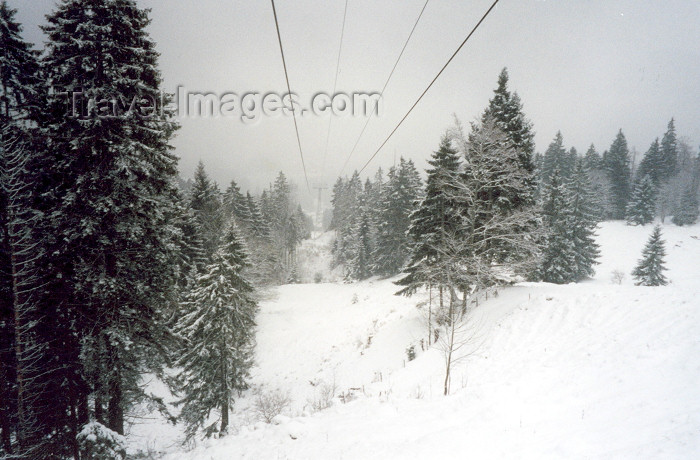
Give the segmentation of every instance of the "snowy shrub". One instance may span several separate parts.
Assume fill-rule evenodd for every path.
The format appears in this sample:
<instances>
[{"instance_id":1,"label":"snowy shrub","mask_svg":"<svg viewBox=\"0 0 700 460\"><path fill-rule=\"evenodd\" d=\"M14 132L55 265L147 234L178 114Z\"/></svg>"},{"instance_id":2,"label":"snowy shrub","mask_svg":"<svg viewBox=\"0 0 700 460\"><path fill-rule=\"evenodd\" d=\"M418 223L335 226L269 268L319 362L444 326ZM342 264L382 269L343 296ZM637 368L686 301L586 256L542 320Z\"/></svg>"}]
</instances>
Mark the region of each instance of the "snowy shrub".
<instances>
[{"instance_id":1,"label":"snowy shrub","mask_svg":"<svg viewBox=\"0 0 700 460\"><path fill-rule=\"evenodd\" d=\"M257 394L254 405L255 412L265 423L271 423L274 418L290 406L291 400L288 393L286 393L278 389L270 391L261 391Z\"/></svg>"},{"instance_id":2,"label":"snowy shrub","mask_svg":"<svg viewBox=\"0 0 700 460\"><path fill-rule=\"evenodd\" d=\"M81 458L92 460L122 460L126 459L126 441L125 437L96 422L92 422L85 425L77 437L78 442L81 454Z\"/></svg>"},{"instance_id":3,"label":"snowy shrub","mask_svg":"<svg viewBox=\"0 0 700 460\"><path fill-rule=\"evenodd\" d=\"M409 362L415 359L416 357L415 347L416 346L412 345L406 348L406 352L407 358Z\"/></svg>"},{"instance_id":4,"label":"snowy shrub","mask_svg":"<svg viewBox=\"0 0 700 460\"><path fill-rule=\"evenodd\" d=\"M357 304L359 300L358 294L354 293L352 298L351 301L352 304Z\"/></svg>"},{"instance_id":5,"label":"snowy shrub","mask_svg":"<svg viewBox=\"0 0 700 460\"><path fill-rule=\"evenodd\" d=\"M314 282L317 284L322 282L323 280L323 276L321 272L316 272L314 276Z\"/></svg>"},{"instance_id":6,"label":"snowy shrub","mask_svg":"<svg viewBox=\"0 0 700 460\"><path fill-rule=\"evenodd\" d=\"M323 383L319 386L317 391L313 399L309 400L308 403L314 411L320 411L331 407L332 403L337 391L337 386L335 380L331 383Z\"/></svg>"},{"instance_id":7,"label":"snowy shrub","mask_svg":"<svg viewBox=\"0 0 700 460\"><path fill-rule=\"evenodd\" d=\"M617 269L612 271L611 275L611 279L614 284L618 284L618 285L622 284L623 281L625 277L625 273L621 270Z\"/></svg>"}]
</instances>

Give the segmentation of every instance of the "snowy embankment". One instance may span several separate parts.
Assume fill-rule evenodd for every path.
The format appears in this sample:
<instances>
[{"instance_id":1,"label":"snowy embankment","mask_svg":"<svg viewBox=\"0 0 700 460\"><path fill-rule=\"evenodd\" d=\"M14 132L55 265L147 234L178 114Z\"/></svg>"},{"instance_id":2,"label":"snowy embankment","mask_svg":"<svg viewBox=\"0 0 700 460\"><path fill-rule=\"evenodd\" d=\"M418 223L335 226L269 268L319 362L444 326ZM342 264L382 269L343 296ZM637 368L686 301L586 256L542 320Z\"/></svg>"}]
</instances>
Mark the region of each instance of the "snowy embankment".
<instances>
[{"instance_id":1,"label":"snowy embankment","mask_svg":"<svg viewBox=\"0 0 700 460\"><path fill-rule=\"evenodd\" d=\"M694 458L700 451L700 248L700 226L685 228L665 225L669 287L635 287L629 276L652 227L631 227L616 222L603 224L599 231L602 254L597 277L589 282L561 286L530 282L502 290L475 308L463 359L456 364L449 397L441 396L444 376L443 355L438 346L422 352L420 342L427 335L423 312L415 307L426 295L408 299L392 295L396 287L387 279L350 284L330 283L281 286L275 297L262 303L258 323L257 367L253 371L253 385L263 392L278 389L290 395L291 405L273 424L257 423L251 409L254 399L252 392L236 402L236 432L221 439L206 441L190 452L171 450L170 459L371 459L484 458ZM314 412L326 389L334 387L336 396L330 408ZM617 269L627 274L621 285L612 283L610 274ZM418 358L407 363L406 347L414 345Z\"/></svg>"}]
</instances>

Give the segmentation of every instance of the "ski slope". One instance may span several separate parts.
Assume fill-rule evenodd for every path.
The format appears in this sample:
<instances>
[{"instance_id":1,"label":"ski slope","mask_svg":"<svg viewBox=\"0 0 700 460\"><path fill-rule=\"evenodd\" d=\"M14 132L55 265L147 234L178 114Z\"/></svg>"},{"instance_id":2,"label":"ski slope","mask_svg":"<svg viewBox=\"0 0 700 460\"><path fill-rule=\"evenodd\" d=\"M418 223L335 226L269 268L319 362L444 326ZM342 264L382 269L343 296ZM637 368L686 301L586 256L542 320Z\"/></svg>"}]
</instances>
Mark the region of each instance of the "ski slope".
<instances>
[{"instance_id":1,"label":"ski slope","mask_svg":"<svg viewBox=\"0 0 700 460\"><path fill-rule=\"evenodd\" d=\"M406 298L394 296L393 280L373 280L349 284L338 282L281 286L261 306L252 383L256 391L279 390L289 395L292 404L271 425L259 422L252 410L253 390L236 401L233 433L221 439L205 440L189 451L168 443L169 459L413 459L440 458L700 458L700 246L700 226L685 228L665 225L669 287L636 287L629 276L652 227L629 227L619 222L602 223L598 237L602 255L595 280L562 286L540 283L524 283L503 289L478 303L465 330L465 345L453 371L450 396L443 396L444 357L439 345L422 351L420 344L427 334L424 311L415 306L426 299L426 294ZM328 238L306 242L303 250L317 258L327 250ZM313 406L328 388L334 388L336 396L329 409L314 411ZM619 286L610 281L614 269L628 274ZM141 437L158 437L158 427L143 427ZM406 349L413 344L418 358L407 363ZM324 279L333 279L330 273L324 272Z\"/></svg>"}]
</instances>

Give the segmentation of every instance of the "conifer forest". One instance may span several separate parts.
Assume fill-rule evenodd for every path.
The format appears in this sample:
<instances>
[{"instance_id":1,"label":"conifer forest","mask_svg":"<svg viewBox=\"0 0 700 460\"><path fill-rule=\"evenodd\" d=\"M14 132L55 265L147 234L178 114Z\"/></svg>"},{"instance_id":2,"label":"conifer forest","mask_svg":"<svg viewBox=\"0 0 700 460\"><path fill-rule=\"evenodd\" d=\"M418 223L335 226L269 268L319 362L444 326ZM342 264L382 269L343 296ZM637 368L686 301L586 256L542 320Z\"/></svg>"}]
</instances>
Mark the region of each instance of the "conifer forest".
<instances>
[{"instance_id":1,"label":"conifer forest","mask_svg":"<svg viewBox=\"0 0 700 460\"><path fill-rule=\"evenodd\" d=\"M167 84L173 48L199 49L195 38L151 36L165 21L196 14L194 4L153 0L59 0L47 5L34 32L20 22L34 11L29 0L1 0L0 15L0 460L303 458L307 459L432 458L691 458L700 452L700 290L700 157L697 97L693 115L640 104L637 109L652 121L638 128L634 112L589 113L575 130L565 116L581 117L579 107L557 108L559 90L551 89L551 117L541 116L539 82L506 51L492 48L486 86L460 75L457 60L476 60L490 27L507 17L511 2L475 2L454 36L425 35L462 7L425 2L377 2L398 12L387 29L401 38L359 47L358 21L375 5L357 0L328 2L336 16L315 16L309 5L286 2L227 6L270 38L255 51L270 57L260 85L279 84L282 118L238 125L220 160L199 152L216 150L219 120L182 118L182 92ZM338 117L310 119L295 108L294 91L313 77L318 45L299 46L314 33L293 19L303 12L320 27L334 27L322 65L336 71L332 96L370 74L387 111L378 149L361 152L377 120L362 118L362 131ZM219 18L199 31L242 48L247 30L218 31ZM225 68L251 84L255 60L239 60ZM463 105L450 91L461 84L475 95L464 112L446 104ZM412 73L422 76L402 99L391 99L393 90ZM248 145L238 130L257 133L274 153ZM318 124L320 160L312 155L309 124ZM698 64L698 42L690 39L683 59ZM355 66L358 49L382 55ZM440 50L411 54L429 41L441 41ZM523 1L544 15L554 4ZM339 132L351 132L349 145L336 149ZM675 5L700 15L694 1ZM580 6L570 8L606 9L602 1ZM422 63L409 70L398 63L403 59ZM245 149L260 156L244 161ZM221 69L199 67L207 76Z\"/></svg>"}]
</instances>

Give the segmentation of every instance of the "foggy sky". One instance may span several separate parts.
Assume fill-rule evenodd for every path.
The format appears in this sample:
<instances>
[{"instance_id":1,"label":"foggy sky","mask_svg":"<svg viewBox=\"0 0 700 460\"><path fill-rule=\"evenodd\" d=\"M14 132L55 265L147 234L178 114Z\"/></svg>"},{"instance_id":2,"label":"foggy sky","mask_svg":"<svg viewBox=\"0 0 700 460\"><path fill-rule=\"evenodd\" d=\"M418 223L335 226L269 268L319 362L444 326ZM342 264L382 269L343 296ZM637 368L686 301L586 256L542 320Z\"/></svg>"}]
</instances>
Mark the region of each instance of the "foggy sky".
<instances>
[{"instance_id":1,"label":"foggy sky","mask_svg":"<svg viewBox=\"0 0 700 460\"><path fill-rule=\"evenodd\" d=\"M687 137L696 152L700 141L700 1L690 0L502 0L371 165L370 175L380 166L387 169L399 155L414 159L421 171L455 112L465 124L479 116L488 103L502 67L509 67L510 89L519 92L527 115L534 125L537 150L542 152L560 129L566 145L584 152L592 142L602 154L621 127L640 158L657 135L662 136L671 117L675 117L678 135ZM157 43L165 90L175 92L179 84L191 91L234 92L287 92L270 1L199 0L195 1L139 0L141 6L152 8L150 34ZM281 117L247 125L236 119L184 119L174 142L182 176L190 178L197 162L203 159L211 176L224 188L232 178L257 193L282 169L300 186L304 183L291 117ZM372 120L344 175L364 164L491 4L491 0L431 0L384 96L384 114ZM337 91L379 92L425 0L349 0ZM320 91L332 91L345 0L277 0L277 8L292 90L303 100ZM311 116L299 120L301 139L311 183L332 185L364 122L364 118L334 118L326 161L322 167L328 118ZM54 0L8 0L25 27L25 38L38 44L46 40L38 27L54 6Z\"/></svg>"}]
</instances>

